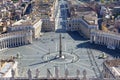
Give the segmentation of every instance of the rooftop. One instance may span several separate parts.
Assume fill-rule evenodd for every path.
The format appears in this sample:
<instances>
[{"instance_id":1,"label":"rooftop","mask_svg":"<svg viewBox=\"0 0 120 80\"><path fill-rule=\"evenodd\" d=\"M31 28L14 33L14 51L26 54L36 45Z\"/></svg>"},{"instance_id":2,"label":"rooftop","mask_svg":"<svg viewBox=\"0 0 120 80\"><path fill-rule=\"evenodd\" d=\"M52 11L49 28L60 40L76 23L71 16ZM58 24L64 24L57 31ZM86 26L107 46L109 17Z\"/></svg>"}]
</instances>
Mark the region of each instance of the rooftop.
<instances>
[{"instance_id":1,"label":"rooftop","mask_svg":"<svg viewBox=\"0 0 120 80\"><path fill-rule=\"evenodd\" d=\"M7 60L1 60L0 63L1 63L0 66L0 77L2 77L6 76L7 72L11 69L12 69L14 64L18 62L13 61L15 60L9 59L5 59ZM10 76L10 75L9 74L9 76Z\"/></svg>"},{"instance_id":2,"label":"rooftop","mask_svg":"<svg viewBox=\"0 0 120 80\"><path fill-rule=\"evenodd\" d=\"M78 6L78 3L73 3L75 4L71 3L70 5L71 17L72 18L77 17L75 18L79 17L82 18L80 17L84 17L84 18L88 23L94 25L95 23L96 25L95 20L97 20L97 14L94 10L93 12L93 9L92 9L85 4L86 3L80 3L80 1Z\"/></svg>"}]
</instances>

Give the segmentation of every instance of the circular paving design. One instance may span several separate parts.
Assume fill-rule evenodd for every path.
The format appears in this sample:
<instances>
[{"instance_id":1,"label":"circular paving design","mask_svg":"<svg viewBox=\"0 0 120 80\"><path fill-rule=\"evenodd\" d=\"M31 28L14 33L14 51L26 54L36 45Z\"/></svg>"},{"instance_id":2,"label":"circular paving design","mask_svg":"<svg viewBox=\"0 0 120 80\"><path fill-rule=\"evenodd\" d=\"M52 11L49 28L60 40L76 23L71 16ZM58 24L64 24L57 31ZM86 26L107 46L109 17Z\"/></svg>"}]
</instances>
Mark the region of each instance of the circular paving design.
<instances>
[{"instance_id":1,"label":"circular paving design","mask_svg":"<svg viewBox=\"0 0 120 80\"><path fill-rule=\"evenodd\" d=\"M55 53L50 53L45 55L42 57L44 61L48 62L52 62L58 64L62 64L73 63L79 60L79 56L75 55L77 54L71 53L73 54L66 52L62 52L62 57L59 57L59 52L53 52Z\"/></svg>"}]
</instances>

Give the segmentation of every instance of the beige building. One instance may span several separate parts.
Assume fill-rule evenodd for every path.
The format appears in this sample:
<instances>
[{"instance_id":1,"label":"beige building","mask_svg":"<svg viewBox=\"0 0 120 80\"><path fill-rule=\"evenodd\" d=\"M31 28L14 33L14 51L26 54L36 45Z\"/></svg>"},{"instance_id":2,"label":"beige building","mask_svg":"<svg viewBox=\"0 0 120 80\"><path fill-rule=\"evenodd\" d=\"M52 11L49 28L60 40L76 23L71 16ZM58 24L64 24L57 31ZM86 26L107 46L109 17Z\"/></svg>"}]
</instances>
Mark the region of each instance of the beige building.
<instances>
[{"instance_id":1,"label":"beige building","mask_svg":"<svg viewBox=\"0 0 120 80\"><path fill-rule=\"evenodd\" d=\"M79 3L75 3L69 2L70 6L69 5L70 9L71 14L70 12L71 15L71 18L84 18L89 24L93 25L97 25L98 18L97 17L97 13L92 9L85 3L80 3L80 5L77 4Z\"/></svg>"},{"instance_id":2,"label":"beige building","mask_svg":"<svg viewBox=\"0 0 120 80\"><path fill-rule=\"evenodd\" d=\"M42 19L42 23L43 21L42 26L42 31L55 31L55 20L51 19Z\"/></svg>"},{"instance_id":3,"label":"beige building","mask_svg":"<svg viewBox=\"0 0 120 80\"><path fill-rule=\"evenodd\" d=\"M77 31L81 34L86 38L90 38L90 33L92 29L98 30L96 29L98 29L97 26L93 25L91 25L84 20L85 19L79 18L71 18L73 19L68 19L68 21L66 23L66 30L69 31Z\"/></svg>"},{"instance_id":4,"label":"beige building","mask_svg":"<svg viewBox=\"0 0 120 80\"><path fill-rule=\"evenodd\" d=\"M31 20L20 20L18 21L13 24L11 24L13 25L8 27L8 32L15 31L21 31L28 30L32 30L33 38L37 38L40 37L41 33L42 22L41 19L37 19L33 21Z\"/></svg>"},{"instance_id":5,"label":"beige building","mask_svg":"<svg viewBox=\"0 0 120 80\"><path fill-rule=\"evenodd\" d=\"M41 37L39 36L43 34L41 34L42 22L43 24L42 20L38 20L37 22L37 19L35 23L33 23L32 27L33 25L32 29L33 33L33 38L38 38Z\"/></svg>"},{"instance_id":6,"label":"beige building","mask_svg":"<svg viewBox=\"0 0 120 80\"><path fill-rule=\"evenodd\" d=\"M66 30L69 31L77 31L86 38L90 38L90 33L92 29L98 30L96 29L98 29L97 22L98 18L97 20L97 16L96 12L94 12L91 8L86 6L86 4L82 4L78 5L77 3L73 3L70 1L69 0L70 7L69 5L70 9L71 14L70 12L71 15L70 18L67 19L66 24Z\"/></svg>"}]
</instances>

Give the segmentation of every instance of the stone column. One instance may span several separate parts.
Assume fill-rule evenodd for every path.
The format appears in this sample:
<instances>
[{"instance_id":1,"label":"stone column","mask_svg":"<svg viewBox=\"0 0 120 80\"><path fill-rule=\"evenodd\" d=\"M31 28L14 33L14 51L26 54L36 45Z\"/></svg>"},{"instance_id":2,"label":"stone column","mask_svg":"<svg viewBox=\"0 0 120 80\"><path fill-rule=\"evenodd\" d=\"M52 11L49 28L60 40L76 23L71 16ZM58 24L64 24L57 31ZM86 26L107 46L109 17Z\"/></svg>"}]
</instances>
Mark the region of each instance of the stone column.
<instances>
[{"instance_id":1,"label":"stone column","mask_svg":"<svg viewBox=\"0 0 120 80\"><path fill-rule=\"evenodd\" d=\"M22 46L23 44L23 35L21 38Z\"/></svg>"},{"instance_id":2,"label":"stone column","mask_svg":"<svg viewBox=\"0 0 120 80\"><path fill-rule=\"evenodd\" d=\"M106 37L106 41L103 42L107 45L109 45L109 39L110 38Z\"/></svg>"},{"instance_id":3,"label":"stone column","mask_svg":"<svg viewBox=\"0 0 120 80\"><path fill-rule=\"evenodd\" d=\"M5 40L3 40L3 49L5 49Z\"/></svg>"},{"instance_id":4,"label":"stone column","mask_svg":"<svg viewBox=\"0 0 120 80\"><path fill-rule=\"evenodd\" d=\"M17 36L15 39L15 46L17 46Z\"/></svg>"},{"instance_id":5,"label":"stone column","mask_svg":"<svg viewBox=\"0 0 120 80\"><path fill-rule=\"evenodd\" d=\"M117 40L117 47L119 47L119 40Z\"/></svg>"},{"instance_id":6,"label":"stone column","mask_svg":"<svg viewBox=\"0 0 120 80\"><path fill-rule=\"evenodd\" d=\"M16 37L16 46L18 46L18 37L20 36Z\"/></svg>"},{"instance_id":7,"label":"stone column","mask_svg":"<svg viewBox=\"0 0 120 80\"><path fill-rule=\"evenodd\" d=\"M16 38L15 36L14 41L15 42L14 46L16 46Z\"/></svg>"},{"instance_id":8,"label":"stone column","mask_svg":"<svg viewBox=\"0 0 120 80\"><path fill-rule=\"evenodd\" d=\"M30 43L32 43L32 35L30 35Z\"/></svg>"},{"instance_id":9,"label":"stone column","mask_svg":"<svg viewBox=\"0 0 120 80\"><path fill-rule=\"evenodd\" d=\"M7 47L9 47L9 39L7 39Z\"/></svg>"},{"instance_id":10,"label":"stone column","mask_svg":"<svg viewBox=\"0 0 120 80\"><path fill-rule=\"evenodd\" d=\"M8 48L8 39L6 39L6 48Z\"/></svg>"},{"instance_id":11,"label":"stone column","mask_svg":"<svg viewBox=\"0 0 120 80\"><path fill-rule=\"evenodd\" d=\"M20 36L19 40L21 46L22 44L22 38Z\"/></svg>"},{"instance_id":12,"label":"stone column","mask_svg":"<svg viewBox=\"0 0 120 80\"><path fill-rule=\"evenodd\" d=\"M10 37L9 44L10 44L9 47L13 46L12 45L12 39Z\"/></svg>"},{"instance_id":13,"label":"stone column","mask_svg":"<svg viewBox=\"0 0 120 80\"><path fill-rule=\"evenodd\" d=\"M119 50L120 48L120 41L119 39L118 46L119 44Z\"/></svg>"},{"instance_id":14,"label":"stone column","mask_svg":"<svg viewBox=\"0 0 120 80\"><path fill-rule=\"evenodd\" d=\"M9 40L9 48L11 45L11 37Z\"/></svg>"},{"instance_id":15,"label":"stone column","mask_svg":"<svg viewBox=\"0 0 120 80\"><path fill-rule=\"evenodd\" d=\"M96 37L96 44L98 44L98 34Z\"/></svg>"},{"instance_id":16,"label":"stone column","mask_svg":"<svg viewBox=\"0 0 120 80\"><path fill-rule=\"evenodd\" d=\"M25 44L25 37L21 38L23 39L23 44Z\"/></svg>"},{"instance_id":17,"label":"stone column","mask_svg":"<svg viewBox=\"0 0 120 80\"><path fill-rule=\"evenodd\" d=\"M103 36L101 34L101 45L103 45Z\"/></svg>"},{"instance_id":18,"label":"stone column","mask_svg":"<svg viewBox=\"0 0 120 80\"><path fill-rule=\"evenodd\" d=\"M90 39L90 43L94 42L93 41L93 35L91 33Z\"/></svg>"},{"instance_id":19,"label":"stone column","mask_svg":"<svg viewBox=\"0 0 120 80\"><path fill-rule=\"evenodd\" d=\"M16 46L15 45L15 41L13 37L12 39L12 47Z\"/></svg>"},{"instance_id":20,"label":"stone column","mask_svg":"<svg viewBox=\"0 0 120 80\"><path fill-rule=\"evenodd\" d=\"M5 40L3 40L3 49L5 49Z\"/></svg>"},{"instance_id":21,"label":"stone column","mask_svg":"<svg viewBox=\"0 0 120 80\"><path fill-rule=\"evenodd\" d=\"M93 38L93 42L95 42L96 41L96 37L94 33Z\"/></svg>"},{"instance_id":22,"label":"stone column","mask_svg":"<svg viewBox=\"0 0 120 80\"><path fill-rule=\"evenodd\" d=\"M111 46L111 41L109 37L108 40L108 46ZM106 41L106 43L107 43L107 42Z\"/></svg>"},{"instance_id":23,"label":"stone column","mask_svg":"<svg viewBox=\"0 0 120 80\"><path fill-rule=\"evenodd\" d=\"M6 39L4 39L4 50L6 47Z\"/></svg>"},{"instance_id":24,"label":"stone column","mask_svg":"<svg viewBox=\"0 0 120 80\"><path fill-rule=\"evenodd\" d=\"M14 40L15 39L11 38L11 43L12 41L11 45L12 43L12 47L14 47Z\"/></svg>"},{"instance_id":25,"label":"stone column","mask_svg":"<svg viewBox=\"0 0 120 80\"><path fill-rule=\"evenodd\" d=\"M20 46L19 37L17 37L17 45Z\"/></svg>"},{"instance_id":26,"label":"stone column","mask_svg":"<svg viewBox=\"0 0 120 80\"><path fill-rule=\"evenodd\" d=\"M103 45L104 45L108 44L105 42L109 39L104 35L103 36Z\"/></svg>"},{"instance_id":27,"label":"stone column","mask_svg":"<svg viewBox=\"0 0 120 80\"><path fill-rule=\"evenodd\" d=\"M102 43L104 46L104 35L102 35Z\"/></svg>"},{"instance_id":28,"label":"stone column","mask_svg":"<svg viewBox=\"0 0 120 80\"><path fill-rule=\"evenodd\" d=\"M4 47L3 40L4 39L1 39L1 47L2 51ZM3 36L2 35L2 37L3 37Z\"/></svg>"},{"instance_id":29,"label":"stone column","mask_svg":"<svg viewBox=\"0 0 120 80\"><path fill-rule=\"evenodd\" d=\"M26 40L27 36L24 36L24 45L26 45Z\"/></svg>"},{"instance_id":30,"label":"stone column","mask_svg":"<svg viewBox=\"0 0 120 80\"><path fill-rule=\"evenodd\" d=\"M0 39L0 52L2 49L2 41Z\"/></svg>"},{"instance_id":31,"label":"stone column","mask_svg":"<svg viewBox=\"0 0 120 80\"><path fill-rule=\"evenodd\" d=\"M19 37L19 45L21 45L21 37Z\"/></svg>"},{"instance_id":32,"label":"stone column","mask_svg":"<svg viewBox=\"0 0 120 80\"><path fill-rule=\"evenodd\" d=\"M114 39L111 39L111 46L114 47Z\"/></svg>"},{"instance_id":33,"label":"stone column","mask_svg":"<svg viewBox=\"0 0 120 80\"><path fill-rule=\"evenodd\" d=\"M98 44L100 44L100 36L98 34Z\"/></svg>"},{"instance_id":34,"label":"stone column","mask_svg":"<svg viewBox=\"0 0 120 80\"><path fill-rule=\"evenodd\" d=\"M19 37L21 36L17 37L17 44L19 47Z\"/></svg>"},{"instance_id":35,"label":"stone column","mask_svg":"<svg viewBox=\"0 0 120 80\"><path fill-rule=\"evenodd\" d=\"M8 39L5 40L6 43L5 44L6 49L8 44Z\"/></svg>"},{"instance_id":36,"label":"stone column","mask_svg":"<svg viewBox=\"0 0 120 80\"><path fill-rule=\"evenodd\" d=\"M116 40L114 38L112 43L113 47L117 48L116 47Z\"/></svg>"},{"instance_id":37,"label":"stone column","mask_svg":"<svg viewBox=\"0 0 120 80\"><path fill-rule=\"evenodd\" d=\"M95 41L94 41L96 45L96 42L97 38L95 34L94 38L95 36Z\"/></svg>"}]
</instances>

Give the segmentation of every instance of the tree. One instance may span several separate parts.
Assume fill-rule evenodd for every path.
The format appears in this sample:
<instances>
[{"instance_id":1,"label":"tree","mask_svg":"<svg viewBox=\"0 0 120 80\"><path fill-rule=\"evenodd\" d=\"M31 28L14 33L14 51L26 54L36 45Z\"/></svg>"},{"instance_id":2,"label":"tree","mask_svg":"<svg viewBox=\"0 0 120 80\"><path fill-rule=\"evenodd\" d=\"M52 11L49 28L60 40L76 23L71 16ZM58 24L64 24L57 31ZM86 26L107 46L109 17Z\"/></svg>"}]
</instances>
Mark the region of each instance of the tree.
<instances>
[{"instance_id":1,"label":"tree","mask_svg":"<svg viewBox=\"0 0 120 80\"><path fill-rule=\"evenodd\" d=\"M106 1L102 0L101 1L101 3L104 3Z\"/></svg>"}]
</instances>

